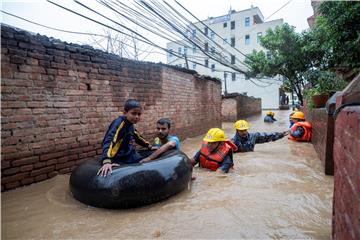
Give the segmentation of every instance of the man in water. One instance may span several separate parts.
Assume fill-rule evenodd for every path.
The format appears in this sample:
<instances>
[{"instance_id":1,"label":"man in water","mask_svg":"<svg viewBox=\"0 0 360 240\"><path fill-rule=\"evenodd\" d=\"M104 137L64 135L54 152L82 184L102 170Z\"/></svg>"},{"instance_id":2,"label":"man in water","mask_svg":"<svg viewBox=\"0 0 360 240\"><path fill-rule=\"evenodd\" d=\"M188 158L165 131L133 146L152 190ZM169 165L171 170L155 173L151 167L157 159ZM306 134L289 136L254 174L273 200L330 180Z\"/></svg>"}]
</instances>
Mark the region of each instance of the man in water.
<instances>
[{"instance_id":1,"label":"man in water","mask_svg":"<svg viewBox=\"0 0 360 240\"><path fill-rule=\"evenodd\" d=\"M156 149L156 151L149 156L140 161L142 163L152 161L165 152L172 149L180 150L180 142L177 136L172 135L168 134L170 133L171 123L170 119L166 118L162 118L157 121L157 136L154 141L153 148L151 149Z\"/></svg>"}]
</instances>

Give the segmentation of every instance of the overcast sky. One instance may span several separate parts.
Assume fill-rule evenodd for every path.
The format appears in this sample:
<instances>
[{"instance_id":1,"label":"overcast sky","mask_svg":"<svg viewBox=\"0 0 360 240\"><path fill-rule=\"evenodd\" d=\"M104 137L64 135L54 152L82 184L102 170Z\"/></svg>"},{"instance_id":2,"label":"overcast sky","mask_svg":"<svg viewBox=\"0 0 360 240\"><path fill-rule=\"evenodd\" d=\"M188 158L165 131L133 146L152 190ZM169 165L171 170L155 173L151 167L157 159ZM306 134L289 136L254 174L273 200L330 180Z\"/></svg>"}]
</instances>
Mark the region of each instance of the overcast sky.
<instances>
[{"instance_id":1,"label":"overcast sky","mask_svg":"<svg viewBox=\"0 0 360 240\"><path fill-rule=\"evenodd\" d=\"M201 20L205 20L209 17L214 17L224 15L231 9L238 11L250 8L251 6L258 7L267 21L281 18L287 23L295 27L298 33L308 28L307 18L313 14L310 0L212 0L177 0L179 2ZM2 10L35 22L52 27L70 31L87 32L104 34L104 27L71 13L43 0L22 1L14 0L2 0ZM95 39L88 36L78 35L47 29L1 13L2 22L13 26L37 33L69 42L91 45ZM64 0L55 0L53 1L81 13L91 16L91 14L72 1ZM166 62L165 57L159 56L154 57L150 54L145 60L158 62L159 61ZM93 6L100 11L99 4L94 0L81 1ZM166 41L162 41L155 39L153 40L165 48ZM179 6L172 0L166 0L170 5ZM127 3L129 0L121 0L121 2ZM111 16L112 12L106 15Z\"/></svg>"}]
</instances>

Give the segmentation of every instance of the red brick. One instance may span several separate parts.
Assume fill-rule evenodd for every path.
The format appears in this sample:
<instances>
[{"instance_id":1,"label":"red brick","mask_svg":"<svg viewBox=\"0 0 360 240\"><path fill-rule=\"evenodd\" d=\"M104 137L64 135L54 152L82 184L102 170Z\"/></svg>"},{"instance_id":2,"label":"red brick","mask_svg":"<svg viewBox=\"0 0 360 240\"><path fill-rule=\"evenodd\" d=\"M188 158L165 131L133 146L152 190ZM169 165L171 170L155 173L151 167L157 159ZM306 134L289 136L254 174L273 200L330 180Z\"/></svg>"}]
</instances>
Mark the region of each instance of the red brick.
<instances>
[{"instance_id":1,"label":"red brick","mask_svg":"<svg viewBox=\"0 0 360 240\"><path fill-rule=\"evenodd\" d=\"M33 170L34 166L32 165L24 165L26 166L21 166L20 169L21 172L27 172Z\"/></svg>"},{"instance_id":2,"label":"red brick","mask_svg":"<svg viewBox=\"0 0 360 240\"><path fill-rule=\"evenodd\" d=\"M46 164L47 166L54 165L57 163L58 163L58 159L53 159L46 161Z\"/></svg>"},{"instance_id":3,"label":"red brick","mask_svg":"<svg viewBox=\"0 0 360 240\"><path fill-rule=\"evenodd\" d=\"M49 159L62 157L63 156L67 153L63 152L55 152L57 153L53 153L45 154L40 156L40 161L44 161Z\"/></svg>"},{"instance_id":4,"label":"red brick","mask_svg":"<svg viewBox=\"0 0 360 240\"><path fill-rule=\"evenodd\" d=\"M31 176L36 176L41 174L50 172L54 170L55 166L49 166L47 167L42 168L35 170L34 169L31 173Z\"/></svg>"},{"instance_id":5,"label":"red brick","mask_svg":"<svg viewBox=\"0 0 360 240\"><path fill-rule=\"evenodd\" d=\"M76 164L75 163L74 161L70 161L72 162L67 162L60 164L56 164L56 170L57 170L70 167Z\"/></svg>"},{"instance_id":6,"label":"red brick","mask_svg":"<svg viewBox=\"0 0 360 240\"><path fill-rule=\"evenodd\" d=\"M19 172L20 170L20 168L18 167L15 167L7 169L3 171L2 170L2 175L13 175Z\"/></svg>"},{"instance_id":7,"label":"red brick","mask_svg":"<svg viewBox=\"0 0 360 240\"><path fill-rule=\"evenodd\" d=\"M63 168L65 169L60 169L59 172L61 174L65 174L71 172L71 169L69 168Z\"/></svg>"},{"instance_id":8,"label":"red brick","mask_svg":"<svg viewBox=\"0 0 360 240\"><path fill-rule=\"evenodd\" d=\"M46 166L46 162L39 162L34 164L34 169L38 169Z\"/></svg>"},{"instance_id":9,"label":"red brick","mask_svg":"<svg viewBox=\"0 0 360 240\"><path fill-rule=\"evenodd\" d=\"M20 173L10 176L6 177L2 177L1 182L2 184L6 184L12 182L19 181L24 178L30 175L28 174L30 173Z\"/></svg>"},{"instance_id":10,"label":"red brick","mask_svg":"<svg viewBox=\"0 0 360 240\"><path fill-rule=\"evenodd\" d=\"M53 171L53 172L48 173L48 177L50 178L54 177L58 175L58 172L57 171Z\"/></svg>"},{"instance_id":11,"label":"red brick","mask_svg":"<svg viewBox=\"0 0 360 240\"><path fill-rule=\"evenodd\" d=\"M32 177L27 177L29 178L25 178L21 180L21 184L26 185L28 185L34 182L34 178Z\"/></svg>"},{"instance_id":12,"label":"red brick","mask_svg":"<svg viewBox=\"0 0 360 240\"><path fill-rule=\"evenodd\" d=\"M48 178L47 174L43 174L39 175L36 175L38 176L34 177L35 182L44 181L42 180L48 179Z\"/></svg>"},{"instance_id":13,"label":"red brick","mask_svg":"<svg viewBox=\"0 0 360 240\"><path fill-rule=\"evenodd\" d=\"M13 182L5 184L6 189L12 189L20 186L20 182L18 181L14 182Z\"/></svg>"},{"instance_id":14,"label":"red brick","mask_svg":"<svg viewBox=\"0 0 360 240\"><path fill-rule=\"evenodd\" d=\"M1 160L1 169L5 169L10 167L10 162L9 161Z\"/></svg>"},{"instance_id":15,"label":"red brick","mask_svg":"<svg viewBox=\"0 0 360 240\"><path fill-rule=\"evenodd\" d=\"M13 160L11 164L14 166L19 166L35 163L39 161L39 157L37 156L32 156L34 157L30 157L17 160L14 161Z\"/></svg>"}]
</instances>

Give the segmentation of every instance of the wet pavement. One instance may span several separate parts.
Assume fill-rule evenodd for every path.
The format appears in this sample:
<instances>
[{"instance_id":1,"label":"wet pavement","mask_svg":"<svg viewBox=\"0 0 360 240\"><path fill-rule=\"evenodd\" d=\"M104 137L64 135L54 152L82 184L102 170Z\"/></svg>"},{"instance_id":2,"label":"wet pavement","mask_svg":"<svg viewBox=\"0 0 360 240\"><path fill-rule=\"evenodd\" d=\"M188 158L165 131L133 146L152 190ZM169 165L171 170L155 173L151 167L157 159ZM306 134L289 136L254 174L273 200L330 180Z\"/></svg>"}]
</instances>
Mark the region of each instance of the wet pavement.
<instances>
[{"instance_id":1,"label":"wet pavement","mask_svg":"<svg viewBox=\"0 0 360 240\"><path fill-rule=\"evenodd\" d=\"M8 192L2 193L2 239L122 239L126 238L137 239L151 238L170 239L225 239L331 239L333 177L325 176L320 162L311 144L288 141L286 137L275 142L260 144L256 144L254 152L238 153L234 155L234 167L225 177L206 170L195 167L193 175L197 177L192 183L190 189L159 203L135 209L121 210L108 210L87 206L72 198L68 187L69 175L59 175L52 179ZM289 111L275 111L278 121L272 124L263 122L263 116L249 117L250 132L261 131L267 132L287 130ZM181 148L190 158L199 149L203 135L181 141ZM235 131L232 123L222 123L227 137L231 138Z\"/></svg>"}]
</instances>

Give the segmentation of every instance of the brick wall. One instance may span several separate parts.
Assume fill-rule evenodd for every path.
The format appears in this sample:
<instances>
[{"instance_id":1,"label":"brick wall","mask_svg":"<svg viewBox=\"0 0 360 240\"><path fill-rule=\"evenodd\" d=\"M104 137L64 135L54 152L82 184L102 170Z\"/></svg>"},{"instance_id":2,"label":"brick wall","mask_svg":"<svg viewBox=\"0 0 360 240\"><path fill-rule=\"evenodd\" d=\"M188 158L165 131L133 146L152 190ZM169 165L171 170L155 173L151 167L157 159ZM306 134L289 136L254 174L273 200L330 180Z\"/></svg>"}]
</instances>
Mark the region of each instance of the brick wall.
<instances>
[{"instance_id":1,"label":"brick wall","mask_svg":"<svg viewBox=\"0 0 360 240\"><path fill-rule=\"evenodd\" d=\"M158 64L131 61L85 46L69 44L38 35L32 35L26 32L2 25L1 34L1 90L2 104L1 115L2 139L1 146L2 190L6 190L40 181L54 176L60 173L69 173L80 163L89 159L98 158L101 152L101 142L105 132L111 121L120 115L126 98L135 98L141 101L144 110L142 120L136 127L150 140L154 135L155 123L158 118L168 117L174 121L173 132L181 138L203 134L211 127L219 127L221 123L221 84L218 80L199 76L195 72L182 70Z\"/></svg>"},{"instance_id":2,"label":"brick wall","mask_svg":"<svg viewBox=\"0 0 360 240\"><path fill-rule=\"evenodd\" d=\"M312 137L311 141L317 154L323 165L325 174L330 175L334 175L333 145L334 122L334 118L327 113L325 108L316 108L309 110L308 108L306 111L306 120L310 122L313 128L312 131Z\"/></svg>"},{"instance_id":3,"label":"brick wall","mask_svg":"<svg viewBox=\"0 0 360 240\"><path fill-rule=\"evenodd\" d=\"M360 106L355 107L346 107L337 116L335 127L334 154L335 167L334 182L334 192L333 239L360 239Z\"/></svg>"},{"instance_id":4,"label":"brick wall","mask_svg":"<svg viewBox=\"0 0 360 240\"><path fill-rule=\"evenodd\" d=\"M336 99L337 116L335 122L334 147L334 186L333 209L333 223L332 227L333 233L333 239L352 239L350 240L360 239L360 162L360 77L359 73Z\"/></svg>"},{"instance_id":5,"label":"brick wall","mask_svg":"<svg viewBox=\"0 0 360 240\"><path fill-rule=\"evenodd\" d=\"M235 121L239 119L243 119L252 115L256 114L261 113L261 99L259 98L250 97L237 93L233 93L235 94L229 94L225 96L223 96L222 103L222 120L225 121Z\"/></svg>"}]
</instances>

